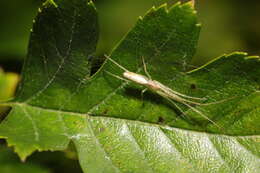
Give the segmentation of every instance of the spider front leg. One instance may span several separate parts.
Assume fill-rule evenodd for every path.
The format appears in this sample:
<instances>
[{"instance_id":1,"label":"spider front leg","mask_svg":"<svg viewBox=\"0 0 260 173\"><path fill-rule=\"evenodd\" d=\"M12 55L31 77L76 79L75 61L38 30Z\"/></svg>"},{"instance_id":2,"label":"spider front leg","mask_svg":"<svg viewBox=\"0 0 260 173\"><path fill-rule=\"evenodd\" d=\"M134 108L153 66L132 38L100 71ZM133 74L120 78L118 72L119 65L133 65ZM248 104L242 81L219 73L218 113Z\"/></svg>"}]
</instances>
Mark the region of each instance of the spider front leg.
<instances>
[{"instance_id":1,"label":"spider front leg","mask_svg":"<svg viewBox=\"0 0 260 173\"><path fill-rule=\"evenodd\" d=\"M152 79L150 75L147 70L146 64L145 63L143 55L142 57L142 62L144 67L144 71L147 77L151 80Z\"/></svg>"}]
</instances>

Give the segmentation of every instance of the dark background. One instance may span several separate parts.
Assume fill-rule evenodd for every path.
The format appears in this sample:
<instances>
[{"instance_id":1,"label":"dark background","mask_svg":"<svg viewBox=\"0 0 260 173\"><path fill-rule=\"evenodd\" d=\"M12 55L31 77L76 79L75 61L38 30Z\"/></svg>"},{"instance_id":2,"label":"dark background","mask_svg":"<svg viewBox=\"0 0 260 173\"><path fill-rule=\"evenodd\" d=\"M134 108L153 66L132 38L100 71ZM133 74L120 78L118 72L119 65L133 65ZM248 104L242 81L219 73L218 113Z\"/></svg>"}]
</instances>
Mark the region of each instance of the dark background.
<instances>
[{"instance_id":1,"label":"dark background","mask_svg":"<svg viewBox=\"0 0 260 173\"><path fill-rule=\"evenodd\" d=\"M192 62L197 65L203 64L211 59L221 55L225 53L229 53L233 51L243 51L247 52L251 55L260 55L260 0L254 0L246 1L244 0L197 0L196 5L199 18L202 24L202 28L197 53ZM0 0L0 68L7 72L13 72L20 74L23 62L26 55L30 30L32 27L32 22L42 2L41 0ZM138 16L145 14L147 10L154 5L157 6L165 2L172 4L176 1L158 0L96 0L95 3L99 12L100 30L100 38L97 50L97 55L101 55L105 53L109 53L113 47L134 24ZM20 163L16 155L9 149L8 150L3 141L1 141L0 150L0 167L4 165L8 167L5 172L16 172L14 167L18 167L21 173L23 169L19 167L36 168L32 171L28 169L25 172L36 172L37 169L47 172L81 172L76 159L76 154L73 150L73 144L66 152L46 152L33 154L25 164Z\"/></svg>"}]
</instances>

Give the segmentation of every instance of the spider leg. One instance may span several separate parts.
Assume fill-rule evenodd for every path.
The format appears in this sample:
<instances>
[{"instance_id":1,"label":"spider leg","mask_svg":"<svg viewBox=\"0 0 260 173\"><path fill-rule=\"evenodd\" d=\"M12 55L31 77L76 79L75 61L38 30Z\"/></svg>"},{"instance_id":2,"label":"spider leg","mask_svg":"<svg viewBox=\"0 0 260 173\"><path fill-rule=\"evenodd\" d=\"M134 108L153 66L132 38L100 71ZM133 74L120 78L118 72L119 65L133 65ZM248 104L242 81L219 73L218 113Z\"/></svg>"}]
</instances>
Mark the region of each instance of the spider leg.
<instances>
[{"instance_id":1,"label":"spider leg","mask_svg":"<svg viewBox=\"0 0 260 173\"><path fill-rule=\"evenodd\" d=\"M128 70L119 64L114 60L109 57L110 56L104 55L106 58L116 65L123 70L127 72L129 72L129 70Z\"/></svg>"},{"instance_id":2,"label":"spider leg","mask_svg":"<svg viewBox=\"0 0 260 173\"><path fill-rule=\"evenodd\" d=\"M150 75L147 70L146 64L145 63L143 55L142 57L142 62L144 67L144 71L147 76L150 80L152 79Z\"/></svg>"},{"instance_id":3,"label":"spider leg","mask_svg":"<svg viewBox=\"0 0 260 173\"><path fill-rule=\"evenodd\" d=\"M185 105L194 111L195 112L202 116L202 117L206 119L210 122L215 125L220 129L224 129L216 123L205 115L200 111L187 103L183 102L181 103Z\"/></svg>"},{"instance_id":4,"label":"spider leg","mask_svg":"<svg viewBox=\"0 0 260 173\"><path fill-rule=\"evenodd\" d=\"M121 77L110 72L106 71L105 72L112 76L116 78L127 82L131 82L131 81Z\"/></svg>"}]
</instances>

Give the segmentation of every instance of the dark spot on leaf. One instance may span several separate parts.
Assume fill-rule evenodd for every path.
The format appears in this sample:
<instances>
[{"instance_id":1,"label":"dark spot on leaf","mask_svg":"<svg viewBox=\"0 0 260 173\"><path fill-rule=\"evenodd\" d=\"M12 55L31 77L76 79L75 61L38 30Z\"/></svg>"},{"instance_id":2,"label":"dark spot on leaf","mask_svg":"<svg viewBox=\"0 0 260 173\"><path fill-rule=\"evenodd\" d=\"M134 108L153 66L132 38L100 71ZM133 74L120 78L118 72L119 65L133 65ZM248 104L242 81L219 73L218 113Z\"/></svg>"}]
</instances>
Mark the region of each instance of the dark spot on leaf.
<instances>
[{"instance_id":1,"label":"dark spot on leaf","mask_svg":"<svg viewBox=\"0 0 260 173\"><path fill-rule=\"evenodd\" d=\"M107 115L108 111L108 109L105 109L102 113L103 115Z\"/></svg>"},{"instance_id":2,"label":"dark spot on leaf","mask_svg":"<svg viewBox=\"0 0 260 173\"><path fill-rule=\"evenodd\" d=\"M99 128L99 132L104 132L105 130L105 128Z\"/></svg>"},{"instance_id":3,"label":"dark spot on leaf","mask_svg":"<svg viewBox=\"0 0 260 173\"><path fill-rule=\"evenodd\" d=\"M191 84L190 87L192 89L196 89L196 85L195 84Z\"/></svg>"},{"instance_id":4,"label":"dark spot on leaf","mask_svg":"<svg viewBox=\"0 0 260 173\"><path fill-rule=\"evenodd\" d=\"M158 119L158 123L162 123L166 120L164 118L160 116Z\"/></svg>"}]
</instances>

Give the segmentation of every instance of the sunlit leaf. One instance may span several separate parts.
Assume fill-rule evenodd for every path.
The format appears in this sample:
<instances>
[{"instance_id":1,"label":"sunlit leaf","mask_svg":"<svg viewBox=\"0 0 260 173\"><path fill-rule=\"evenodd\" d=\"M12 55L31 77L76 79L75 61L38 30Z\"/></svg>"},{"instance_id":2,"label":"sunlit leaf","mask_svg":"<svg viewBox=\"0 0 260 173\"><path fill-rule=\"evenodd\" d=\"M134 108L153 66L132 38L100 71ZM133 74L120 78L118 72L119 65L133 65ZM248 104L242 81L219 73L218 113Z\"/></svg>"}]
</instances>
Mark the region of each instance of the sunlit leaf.
<instances>
[{"instance_id":1,"label":"sunlit leaf","mask_svg":"<svg viewBox=\"0 0 260 173\"><path fill-rule=\"evenodd\" d=\"M15 99L7 104L12 105L12 111L0 125L0 136L7 139L8 144L14 146L16 152L23 159L36 150L64 150L71 141L75 144L82 169L86 172L214 172L256 172L259 168L259 113L260 103L259 90L260 62L258 57L250 57L245 53L238 52L222 56L204 66L192 71L194 67L189 63L195 52L200 28L195 12L189 3L183 4L177 4L171 7L164 5L158 8L152 8L143 18L139 18L136 24L114 49L110 57L129 70L138 73L144 74L142 61L143 57L152 78L177 91L190 96L205 98L205 103L217 103L206 106L195 107L218 125L213 124L204 117L190 109L181 103L176 103L180 109L155 93L148 91L141 97L142 86L130 83L114 77L110 73L121 76L123 71L118 66L107 60L95 74L90 77L91 59L95 52L98 36L97 14L94 5L83 0L60 0L47 2L36 19L31 36L28 56L25 62L22 78L21 86Z\"/></svg>"}]
</instances>

